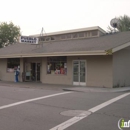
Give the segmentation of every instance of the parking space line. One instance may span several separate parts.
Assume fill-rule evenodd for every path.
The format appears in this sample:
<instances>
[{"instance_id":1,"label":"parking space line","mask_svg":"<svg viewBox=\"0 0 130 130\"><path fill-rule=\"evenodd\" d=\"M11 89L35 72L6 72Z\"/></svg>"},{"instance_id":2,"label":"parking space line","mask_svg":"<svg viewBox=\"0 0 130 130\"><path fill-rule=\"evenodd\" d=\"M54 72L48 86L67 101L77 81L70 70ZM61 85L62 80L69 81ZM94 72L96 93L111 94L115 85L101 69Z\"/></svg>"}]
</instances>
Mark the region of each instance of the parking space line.
<instances>
[{"instance_id":1,"label":"parking space line","mask_svg":"<svg viewBox=\"0 0 130 130\"><path fill-rule=\"evenodd\" d=\"M90 114L95 112L113 103L129 95L130 95L130 93L127 93L123 94L114 98L109 100L105 102L90 109L72 118L58 125L53 128L49 129L52 130L63 130L67 128L81 120L85 118L90 115Z\"/></svg>"},{"instance_id":2,"label":"parking space line","mask_svg":"<svg viewBox=\"0 0 130 130\"><path fill-rule=\"evenodd\" d=\"M64 92L62 93L58 93L50 95L39 97L35 98L22 101L10 104L2 106L0 106L0 110L3 109L15 106L22 104L27 103L34 101L35 101L48 98L52 97L66 94L72 93L74 92Z\"/></svg>"}]
</instances>

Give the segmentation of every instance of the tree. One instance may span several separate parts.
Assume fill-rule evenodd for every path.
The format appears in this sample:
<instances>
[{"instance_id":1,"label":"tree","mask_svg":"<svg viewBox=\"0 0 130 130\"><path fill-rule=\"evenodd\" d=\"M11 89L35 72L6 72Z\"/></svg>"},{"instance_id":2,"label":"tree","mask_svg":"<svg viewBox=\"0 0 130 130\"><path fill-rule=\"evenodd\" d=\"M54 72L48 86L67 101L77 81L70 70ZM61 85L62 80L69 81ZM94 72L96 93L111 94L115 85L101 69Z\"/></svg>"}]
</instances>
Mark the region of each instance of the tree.
<instances>
[{"instance_id":1,"label":"tree","mask_svg":"<svg viewBox=\"0 0 130 130\"><path fill-rule=\"evenodd\" d=\"M130 17L126 15L123 15L125 16L121 16L116 18L114 18L118 20L117 27L116 28L118 29L111 28L113 27L108 26L108 33L112 33L116 31L116 32L119 31L121 32L126 31L130 31Z\"/></svg>"},{"instance_id":2,"label":"tree","mask_svg":"<svg viewBox=\"0 0 130 130\"><path fill-rule=\"evenodd\" d=\"M119 23L119 24L117 28L118 30L122 32L123 31L130 31L130 17L126 15L118 17Z\"/></svg>"},{"instance_id":3,"label":"tree","mask_svg":"<svg viewBox=\"0 0 130 130\"><path fill-rule=\"evenodd\" d=\"M18 42L18 38L20 35L20 27L19 26L15 26L11 21L9 24L7 22L4 22L0 23L0 47L4 47L10 45L8 44L12 44L16 42L17 40Z\"/></svg>"}]
</instances>

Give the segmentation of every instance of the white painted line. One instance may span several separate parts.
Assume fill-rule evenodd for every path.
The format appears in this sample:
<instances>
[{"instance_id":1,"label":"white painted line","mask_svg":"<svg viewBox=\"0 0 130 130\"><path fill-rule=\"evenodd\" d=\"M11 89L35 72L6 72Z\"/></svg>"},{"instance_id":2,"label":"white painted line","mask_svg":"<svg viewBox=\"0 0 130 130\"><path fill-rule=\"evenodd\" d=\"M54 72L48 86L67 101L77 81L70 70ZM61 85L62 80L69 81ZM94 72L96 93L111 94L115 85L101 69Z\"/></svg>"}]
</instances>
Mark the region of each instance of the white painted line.
<instances>
[{"instance_id":1,"label":"white painted line","mask_svg":"<svg viewBox=\"0 0 130 130\"><path fill-rule=\"evenodd\" d=\"M48 98L61 95L72 93L73 92L64 92L62 93L58 93L50 95L40 97L26 100L14 103L2 106L0 106L0 110L3 109L15 106L26 103L39 100Z\"/></svg>"},{"instance_id":2,"label":"white painted line","mask_svg":"<svg viewBox=\"0 0 130 130\"><path fill-rule=\"evenodd\" d=\"M82 113L77 116L74 117L58 125L53 128L49 129L52 130L63 130L67 128L81 120L85 118L90 115L90 114L95 112L113 103L129 95L130 93L127 93L123 94L117 97L107 101L101 104L90 109L89 110Z\"/></svg>"},{"instance_id":3,"label":"white painted line","mask_svg":"<svg viewBox=\"0 0 130 130\"><path fill-rule=\"evenodd\" d=\"M49 130L63 130L74 124L83 119L91 114L92 113L87 111L83 113L81 113L81 114L70 119L62 123L51 129Z\"/></svg>"},{"instance_id":4,"label":"white painted line","mask_svg":"<svg viewBox=\"0 0 130 130\"><path fill-rule=\"evenodd\" d=\"M111 104L129 95L130 93L126 93L124 94L123 94L117 97L107 101L99 105L88 110L89 111L93 113Z\"/></svg>"}]
</instances>

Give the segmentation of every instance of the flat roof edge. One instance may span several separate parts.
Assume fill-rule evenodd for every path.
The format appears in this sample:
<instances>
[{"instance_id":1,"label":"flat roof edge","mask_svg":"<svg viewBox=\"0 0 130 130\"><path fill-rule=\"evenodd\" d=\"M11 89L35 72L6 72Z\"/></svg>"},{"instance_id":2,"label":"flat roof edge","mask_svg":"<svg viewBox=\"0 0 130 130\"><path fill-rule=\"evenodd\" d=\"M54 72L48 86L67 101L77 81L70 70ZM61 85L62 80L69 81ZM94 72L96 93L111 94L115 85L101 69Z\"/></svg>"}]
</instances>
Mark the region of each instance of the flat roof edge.
<instances>
[{"instance_id":1,"label":"flat roof edge","mask_svg":"<svg viewBox=\"0 0 130 130\"><path fill-rule=\"evenodd\" d=\"M105 33L107 32L100 27L98 26L92 26L94 27L90 27L84 28L74 29L62 31L52 32L44 34L42 35L45 36L58 35L59 35L62 34L60 35L65 34L71 33L80 32L87 31L98 30L104 33ZM35 34L33 35L29 35L31 36L38 37L41 35L39 34Z\"/></svg>"}]
</instances>

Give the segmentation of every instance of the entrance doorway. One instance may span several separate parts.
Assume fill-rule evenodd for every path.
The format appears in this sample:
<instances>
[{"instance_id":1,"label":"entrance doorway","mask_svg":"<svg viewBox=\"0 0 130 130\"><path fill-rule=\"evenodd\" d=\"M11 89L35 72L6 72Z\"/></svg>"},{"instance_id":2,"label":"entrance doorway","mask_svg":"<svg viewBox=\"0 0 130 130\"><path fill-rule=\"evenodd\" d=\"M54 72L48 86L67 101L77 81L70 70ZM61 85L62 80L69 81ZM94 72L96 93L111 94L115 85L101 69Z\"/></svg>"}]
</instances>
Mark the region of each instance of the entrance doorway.
<instances>
[{"instance_id":1,"label":"entrance doorway","mask_svg":"<svg viewBox=\"0 0 130 130\"><path fill-rule=\"evenodd\" d=\"M25 75L25 81L40 81L40 63L35 63L31 62L33 63L25 63L25 73L26 77Z\"/></svg>"},{"instance_id":2,"label":"entrance doorway","mask_svg":"<svg viewBox=\"0 0 130 130\"><path fill-rule=\"evenodd\" d=\"M40 81L40 63L31 63L31 80L34 81Z\"/></svg>"},{"instance_id":3,"label":"entrance doorway","mask_svg":"<svg viewBox=\"0 0 130 130\"><path fill-rule=\"evenodd\" d=\"M78 85L85 86L86 84L86 61L84 60L77 60L73 61L73 85Z\"/></svg>"}]
</instances>

